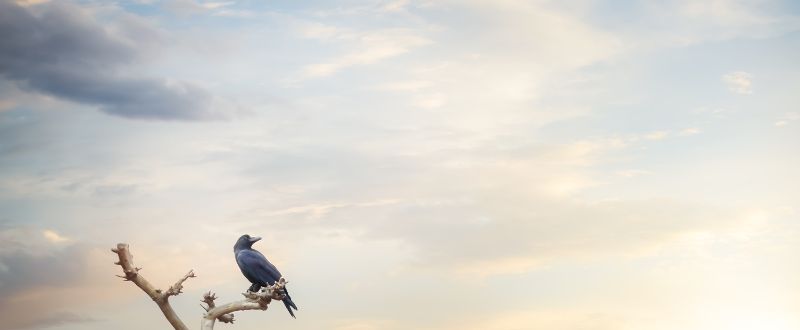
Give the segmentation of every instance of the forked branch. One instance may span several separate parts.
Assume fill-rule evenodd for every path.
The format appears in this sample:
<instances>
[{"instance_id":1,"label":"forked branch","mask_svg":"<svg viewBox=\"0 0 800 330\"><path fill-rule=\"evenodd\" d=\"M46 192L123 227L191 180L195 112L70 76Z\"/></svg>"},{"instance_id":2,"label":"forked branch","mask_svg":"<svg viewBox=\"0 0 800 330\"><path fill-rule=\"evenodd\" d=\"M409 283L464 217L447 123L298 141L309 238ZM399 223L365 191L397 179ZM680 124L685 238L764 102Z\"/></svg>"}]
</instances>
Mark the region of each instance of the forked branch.
<instances>
[{"instance_id":1,"label":"forked branch","mask_svg":"<svg viewBox=\"0 0 800 330\"><path fill-rule=\"evenodd\" d=\"M131 281L146 293L158 306L171 325L177 330L189 330L177 315L169 303L168 298L181 293L182 285L184 281L191 277L196 277L191 269L187 274L172 286L165 292L156 288L138 272L142 269L133 265L133 257L130 252L128 244L120 243L111 251L118 255L119 261L114 263L121 266L125 275L123 276L117 275L127 281Z\"/></svg>"}]
</instances>

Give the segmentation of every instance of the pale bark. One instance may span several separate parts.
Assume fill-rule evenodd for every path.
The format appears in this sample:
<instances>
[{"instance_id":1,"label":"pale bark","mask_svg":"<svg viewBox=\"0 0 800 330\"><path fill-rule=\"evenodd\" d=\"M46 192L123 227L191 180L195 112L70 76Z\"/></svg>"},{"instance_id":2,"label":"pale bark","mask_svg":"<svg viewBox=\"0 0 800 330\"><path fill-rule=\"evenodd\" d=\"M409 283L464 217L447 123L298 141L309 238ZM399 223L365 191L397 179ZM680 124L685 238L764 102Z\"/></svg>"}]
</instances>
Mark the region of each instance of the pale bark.
<instances>
[{"instance_id":1,"label":"pale bark","mask_svg":"<svg viewBox=\"0 0 800 330\"><path fill-rule=\"evenodd\" d=\"M140 268L136 267L133 263L133 257L130 252L127 244L119 243L116 248L111 250L118 255L119 261L114 263L121 266L125 275L120 277L127 281L131 281L141 289L155 302L174 329L179 330L189 330L177 315L169 303L168 298L181 292L183 282L190 277L196 277L191 269L184 277L179 280L165 292L156 288L139 273Z\"/></svg>"},{"instance_id":2,"label":"pale bark","mask_svg":"<svg viewBox=\"0 0 800 330\"><path fill-rule=\"evenodd\" d=\"M141 269L133 265L133 257L130 252L128 244L120 243L110 250L118 255L119 261L114 263L122 267L125 276L116 275L127 281L131 281L149 296L155 302L174 329L179 330L189 330L173 310L168 300L170 296L176 296L182 292L184 282L191 277L195 277L195 273L191 270L174 284L165 291L156 288L142 276L138 273ZM233 323L234 319L233 312L248 310L266 310L268 305L273 299L280 300L285 296L282 294L286 281L282 278L272 286L264 288L261 292L244 292L245 299L217 306L215 304L216 295L210 292L204 294L202 302L206 303L207 307L203 306L206 311L201 320L201 330L212 330L216 320L226 323Z\"/></svg>"},{"instance_id":3,"label":"pale bark","mask_svg":"<svg viewBox=\"0 0 800 330\"><path fill-rule=\"evenodd\" d=\"M212 330L216 320L226 323L234 323L234 316L233 312L248 310L266 310L271 300L280 300L286 297L282 294L286 281L282 278L273 285L265 288L259 292L246 292L242 294L246 299L225 304L224 305L216 306L214 301L216 298L215 294L211 292L206 293L203 300L207 305L205 308L207 312L203 317L201 324L201 330Z\"/></svg>"}]
</instances>

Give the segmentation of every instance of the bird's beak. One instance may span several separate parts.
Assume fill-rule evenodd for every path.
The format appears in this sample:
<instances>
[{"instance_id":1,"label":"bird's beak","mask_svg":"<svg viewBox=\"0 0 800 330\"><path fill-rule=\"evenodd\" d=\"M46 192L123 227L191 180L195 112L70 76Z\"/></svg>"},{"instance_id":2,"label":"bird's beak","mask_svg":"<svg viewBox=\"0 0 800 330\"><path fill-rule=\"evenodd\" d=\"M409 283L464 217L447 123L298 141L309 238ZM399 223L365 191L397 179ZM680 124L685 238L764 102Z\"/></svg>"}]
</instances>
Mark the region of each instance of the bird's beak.
<instances>
[{"instance_id":1,"label":"bird's beak","mask_svg":"<svg viewBox=\"0 0 800 330\"><path fill-rule=\"evenodd\" d=\"M254 243L262 239L260 238L262 237L251 237L250 240L251 243Z\"/></svg>"}]
</instances>

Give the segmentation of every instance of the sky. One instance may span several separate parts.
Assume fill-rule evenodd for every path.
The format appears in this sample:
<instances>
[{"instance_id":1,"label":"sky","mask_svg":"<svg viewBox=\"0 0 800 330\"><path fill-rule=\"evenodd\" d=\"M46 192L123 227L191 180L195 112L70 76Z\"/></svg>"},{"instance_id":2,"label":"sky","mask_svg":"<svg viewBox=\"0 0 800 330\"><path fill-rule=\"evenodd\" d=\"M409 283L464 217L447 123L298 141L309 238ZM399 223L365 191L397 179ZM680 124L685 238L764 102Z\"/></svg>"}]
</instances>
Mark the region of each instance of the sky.
<instances>
[{"instance_id":1,"label":"sky","mask_svg":"<svg viewBox=\"0 0 800 330\"><path fill-rule=\"evenodd\" d=\"M436 329L693 330L800 329L800 12L796 0L625 1L607 0L546 1L486 0L204 1L194 0L82 1L0 0L0 329L164 329L170 326L144 292L114 276L122 274L109 248L128 242L143 276L164 289L192 268L197 275L171 303L190 328L200 323L202 293L213 290L222 302L237 300L249 285L237 268L231 247L242 233L265 238L255 245L281 270L299 310L293 320L279 303L266 311L239 312L235 325L219 324L220 329Z\"/></svg>"}]
</instances>

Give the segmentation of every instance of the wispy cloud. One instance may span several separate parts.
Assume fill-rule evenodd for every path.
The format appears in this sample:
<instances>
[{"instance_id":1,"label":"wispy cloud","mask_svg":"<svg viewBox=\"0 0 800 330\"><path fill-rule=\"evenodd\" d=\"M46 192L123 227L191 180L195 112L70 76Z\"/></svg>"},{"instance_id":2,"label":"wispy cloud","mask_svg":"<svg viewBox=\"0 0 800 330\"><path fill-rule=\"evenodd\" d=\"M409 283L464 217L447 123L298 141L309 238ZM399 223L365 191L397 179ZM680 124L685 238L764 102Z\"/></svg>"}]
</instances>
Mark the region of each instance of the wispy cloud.
<instances>
[{"instance_id":1,"label":"wispy cloud","mask_svg":"<svg viewBox=\"0 0 800 330\"><path fill-rule=\"evenodd\" d=\"M752 75L746 72L741 71L737 71L723 75L722 80L728 87L730 91L739 94L752 94Z\"/></svg>"},{"instance_id":2,"label":"wispy cloud","mask_svg":"<svg viewBox=\"0 0 800 330\"><path fill-rule=\"evenodd\" d=\"M49 241L53 243L61 243L66 242L70 240L69 238L65 237L54 231L47 229L49 230L44 230L42 233L45 238Z\"/></svg>"},{"instance_id":3,"label":"wispy cloud","mask_svg":"<svg viewBox=\"0 0 800 330\"><path fill-rule=\"evenodd\" d=\"M774 124L774 126L779 127L781 127L786 126L795 121L800 120L800 113L794 112L788 112L779 118Z\"/></svg>"},{"instance_id":4,"label":"wispy cloud","mask_svg":"<svg viewBox=\"0 0 800 330\"><path fill-rule=\"evenodd\" d=\"M694 127L690 127L688 128L687 128L680 130L677 134L681 136L690 136L694 135L699 134L703 131L698 128Z\"/></svg>"},{"instance_id":5,"label":"wispy cloud","mask_svg":"<svg viewBox=\"0 0 800 330\"><path fill-rule=\"evenodd\" d=\"M236 3L233 1L207 1L185 0L169 0L162 3L162 5L170 11L179 15L192 15L206 13L218 13L223 12L226 8Z\"/></svg>"},{"instance_id":6,"label":"wispy cloud","mask_svg":"<svg viewBox=\"0 0 800 330\"><path fill-rule=\"evenodd\" d=\"M408 52L415 48L429 44L431 41L424 37L420 36L409 30L397 29L379 31L363 33L341 32L335 28L311 28L305 31L305 36L330 40L348 40L354 50L321 63L312 64L304 67L302 77L307 78L318 78L332 75L344 69L352 67L371 64L397 56Z\"/></svg>"},{"instance_id":7,"label":"wispy cloud","mask_svg":"<svg viewBox=\"0 0 800 330\"><path fill-rule=\"evenodd\" d=\"M425 6L424 2L412 4L412 1L406 0L390 0L388 1L370 1L363 4L357 4L345 6L338 6L334 8L317 10L313 11L314 16L322 17L339 16L367 16L393 14L406 11L410 6Z\"/></svg>"},{"instance_id":8,"label":"wispy cloud","mask_svg":"<svg viewBox=\"0 0 800 330\"><path fill-rule=\"evenodd\" d=\"M651 132L644 135L644 138L650 140L661 140L666 138L669 134L669 132L665 131L653 131L655 132Z\"/></svg>"},{"instance_id":9,"label":"wispy cloud","mask_svg":"<svg viewBox=\"0 0 800 330\"><path fill-rule=\"evenodd\" d=\"M646 175L651 173L650 171L638 169L627 169L629 170L625 170L617 171L616 174L623 177L627 178L631 178L643 175Z\"/></svg>"},{"instance_id":10,"label":"wispy cloud","mask_svg":"<svg viewBox=\"0 0 800 330\"><path fill-rule=\"evenodd\" d=\"M647 29L641 31L642 38L634 41L638 46L647 48L680 47L699 44L710 41L718 41L739 38L761 38L773 36L797 30L800 26L797 16L788 11L782 12L775 9L780 7L767 5L763 2L732 0L717 0L701 2L682 0L653 2L642 5L644 12L636 12L648 20ZM778 1L769 1L774 5Z\"/></svg>"}]
</instances>

